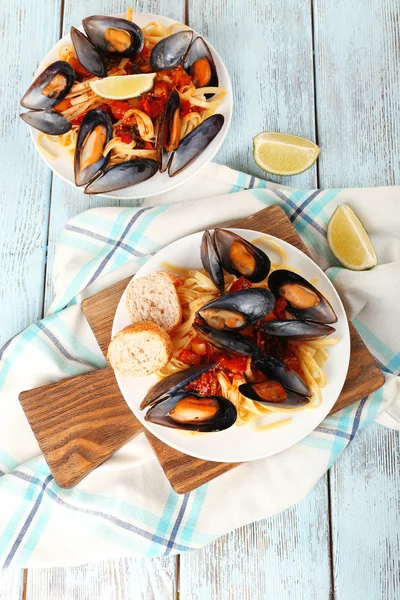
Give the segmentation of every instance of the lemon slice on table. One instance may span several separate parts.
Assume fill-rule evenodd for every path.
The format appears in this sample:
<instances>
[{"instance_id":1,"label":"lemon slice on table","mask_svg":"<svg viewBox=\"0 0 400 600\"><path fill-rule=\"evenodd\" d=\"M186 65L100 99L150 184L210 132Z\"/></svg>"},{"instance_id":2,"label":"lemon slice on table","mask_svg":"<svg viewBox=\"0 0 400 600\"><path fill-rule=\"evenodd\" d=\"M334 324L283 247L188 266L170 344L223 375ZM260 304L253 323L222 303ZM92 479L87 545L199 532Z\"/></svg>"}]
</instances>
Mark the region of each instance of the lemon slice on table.
<instances>
[{"instance_id":1,"label":"lemon slice on table","mask_svg":"<svg viewBox=\"0 0 400 600\"><path fill-rule=\"evenodd\" d=\"M253 138L253 153L254 159L258 166L268 173L283 176L289 176L298 174L310 168L316 161L320 153L320 148L313 142L304 138L295 135L272 132L262 132Z\"/></svg>"},{"instance_id":2,"label":"lemon slice on table","mask_svg":"<svg viewBox=\"0 0 400 600\"><path fill-rule=\"evenodd\" d=\"M92 91L104 98L114 100L122 100L137 97L146 92L152 89L154 83L155 73L151 73L147 74L143 73L142 74L138 74L119 76L112 76L92 81L89 81Z\"/></svg>"},{"instance_id":3,"label":"lemon slice on table","mask_svg":"<svg viewBox=\"0 0 400 600\"><path fill-rule=\"evenodd\" d=\"M373 246L363 226L351 208L347 205L342 205L336 209L330 219L327 230L327 238L330 249L336 258L348 269L360 271L374 267L377 263L377 257Z\"/></svg>"}]
</instances>

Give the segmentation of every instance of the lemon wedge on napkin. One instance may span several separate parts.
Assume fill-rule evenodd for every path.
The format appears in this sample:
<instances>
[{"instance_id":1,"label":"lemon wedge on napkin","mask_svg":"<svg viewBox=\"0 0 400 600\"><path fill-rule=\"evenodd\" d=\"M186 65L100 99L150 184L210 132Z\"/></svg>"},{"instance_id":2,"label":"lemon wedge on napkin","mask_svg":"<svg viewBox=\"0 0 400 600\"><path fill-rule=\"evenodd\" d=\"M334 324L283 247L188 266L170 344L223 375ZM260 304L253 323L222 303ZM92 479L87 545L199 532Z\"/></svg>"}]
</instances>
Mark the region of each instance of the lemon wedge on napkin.
<instances>
[{"instance_id":1,"label":"lemon wedge on napkin","mask_svg":"<svg viewBox=\"0 0 400 600\"><path fill-rule=\"evenodd\" d=\"M258 166L268 173L283 176L289 176L298 174L310 168L316 161L320 153L320 148L313 142L304 138L295 135L272 132L262 132L253 138L253 153L254 159Z\"/></svg>"},{"instance_id":2,"label":"lemon wedge on napkin","mask_svg":"<svg viewBox=\"0 0 400 600\"><path fill-rule=\"evenodd\" d=\"M112 76L92 81L88 81L93 92L99 96L107 99L116 100L122 100L137 97L146 92L152 89L154 83L155 73L143 74L137 74L121 76Z\"/></svg>"},{"instance_id":3,"label":"lemon wedge on napkin","mask_svg":"<svg viewBox=\"0 0 400 600\"><path fill-rule=\"evenodd\" d=\"M328 244L332 252L342 265L349 269L359 271L369 269L377 265L377 257L373 246L365 229L351 208L347 205L342 205L336 209L330 219L327 230L327 238Z\"/></svg>"}]
</instances>

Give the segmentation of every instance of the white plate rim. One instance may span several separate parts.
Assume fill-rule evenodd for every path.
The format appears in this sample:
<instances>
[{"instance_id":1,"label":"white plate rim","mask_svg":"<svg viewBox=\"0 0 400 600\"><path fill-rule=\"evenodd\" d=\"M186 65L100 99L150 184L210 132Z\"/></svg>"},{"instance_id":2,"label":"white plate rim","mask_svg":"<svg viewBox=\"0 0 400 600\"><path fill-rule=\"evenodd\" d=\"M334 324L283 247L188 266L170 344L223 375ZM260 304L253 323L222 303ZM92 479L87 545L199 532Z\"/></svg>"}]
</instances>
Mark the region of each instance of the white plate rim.
<instances>
[{"instance_id":1,"label":"white plate rim","mask_svg":"<svg viewBox=\"0 0 400 600\"><path fill-rule=\"evenodd\" d=\"M219 134L193 163L181 173L172 178L166 179L169 183L160 190L147 192L141 192L139 188L148 182L153 178L140 184L105 194L98 195L99 197L125 200L130 199L141 199L159 195L171 191L188 182L198 174L200 170L212 160L222 145L228 133L233 113L233 102L232 83L224 62L213 46L204 36L193 29L193 34L204 38L212 53L214 59L218 64L220 79L225 82L223 86L227 93L218 110L224 114L225 120L222 128ZM48 158L38 143L39 131L28 125L30 129L30 134L36 149L41 158L54 174L77 190L84 192L84 187L77 187L73 181L61 173L52 159ZM38 75L52 62L57 59L56 54L59 47L66 44L71 45L70 33L67 33L50 49L38 65L31 83L35 80ZM156 14L135 11L135 17L144 18L150 21L157 20L164 22L167 26L177 22L176 20ZM119 13L111 16L124 17L126 13ZM65 155L56 159L68 159ZM83 31L83 27L79 25L78 30ZM162 175L158 172L155 177Z\"/></svg>"},{"instance_id":2,"label":"white plate rim","mask_svg":"<svg viewBox=\"0 0 400 600\"><path fill-rule=\"evenodd\" d=\"M317 288L325 286L329 288L329 299L335 305L339 318L336 326L340 325L342 332L340 342L335 348L340 347L340 354L342 366L336 394L327 402L324 398L321 406L316 410L321 412L320 419L309 428L303 428L298 435L293 435L290 443L284 443L277 446L275 450L258 453L247 458L239 452L234 455L231 451L229 456L223 454L217 455L197 451L193 452L183 440L192 439L179 434L173 442L168 432L176 431L143 421L144 413L138 408L143 396L132 401L126 393L126 381L145 378L124 378L115 372L116 379L122 395L134 414L142 423L144 427L163 442L179 451L204 460L220 462L248 462L268 457L291 447L309 435L326 417L335 403L346 380L350 357L350 334L348 322L343 304L334 286L319 266L307 255L292 245L278 238L252 230L232 228L226 228L241 235L247 239L255 239L265 235L288 249L303 261L312 266L312 270L318 273L319 281ZM158 252L137 271L133 278L144 276L160 268L158 267L148 272L149 263L155 263L160 254L168 251L175 246L188 243L192 240L199 237L203 232L198 232L184 237L169 244ZM126 289L120 299L113 321L112 332L112 337L122 328L118 323L118 316L125 306ZM221 436L224 432L207 434L207 436ZM306 410L296 414L307 414ZM155 383L153 378L149 385ZM261 435L258 431L253 435ZM239 429L234 426L230 429ZM279 430L284 431L285 427Z\"/></svg>"}]
</instances>

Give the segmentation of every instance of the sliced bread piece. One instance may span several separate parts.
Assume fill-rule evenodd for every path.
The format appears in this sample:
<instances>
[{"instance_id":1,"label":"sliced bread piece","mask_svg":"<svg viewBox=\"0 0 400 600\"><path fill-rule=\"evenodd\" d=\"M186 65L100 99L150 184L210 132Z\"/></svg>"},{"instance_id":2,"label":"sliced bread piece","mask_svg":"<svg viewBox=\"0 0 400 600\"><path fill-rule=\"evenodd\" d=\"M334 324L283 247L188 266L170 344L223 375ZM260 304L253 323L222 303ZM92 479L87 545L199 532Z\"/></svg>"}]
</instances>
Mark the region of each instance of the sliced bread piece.
<instances>
[{"instance_id":1,"label":"sliced bread piece","mask_svg":"<svg viewBox=\"0 0 400 600\"><path fill-rule=\"evenodd\" d=\"M173 332L180 324L182 319L182 310L174 283L176 280L176 275L166 272L158 271L146 277L132 279L128 286L126 296L126 302L127 308L133 322L144 321L149 321L158 325L169 333Z\"/></svg>"},{"instance_id":2,"label":"sliced bread piece","mask_svg":"<svg viewBox=\"0 0 400 600\"><path fill-rule=\"evenodd\" d=\"M170 337L161 327L150 322L138 322L126 327L117 333L109 344L107 356L110 363L114 370L124 376L144 376L149 375L164 367L168 363L172 356L172 343Z\"/></svg>"}]
</instances>

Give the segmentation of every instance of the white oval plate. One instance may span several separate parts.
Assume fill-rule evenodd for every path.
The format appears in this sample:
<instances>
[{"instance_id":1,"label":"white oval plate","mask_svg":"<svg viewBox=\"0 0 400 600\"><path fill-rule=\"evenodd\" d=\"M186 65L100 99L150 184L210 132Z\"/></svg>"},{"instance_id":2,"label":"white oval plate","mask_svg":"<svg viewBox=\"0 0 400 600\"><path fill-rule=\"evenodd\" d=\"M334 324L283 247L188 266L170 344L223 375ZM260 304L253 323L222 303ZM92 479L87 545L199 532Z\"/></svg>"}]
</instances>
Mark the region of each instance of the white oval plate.
<instances>
[{"instance_id":1,"label":"white oval plate","mask_svg":"<svg viewBox=\"0 0 400 600\"><path fill-rule=\"evenodd\" d=\"M288 254L288 263L308 280L317 279L316 287L329 299L338 317L338 321L334 326L340 339L338 344L328 349L329 358L325 363L324 369L328 380L326 387L322 389L322 404L317 408L294 413L285 410L267 417L272 421L292 418L291 424L264 431L256 431L246 425L240 427L234 426L222 432L189 434L150 423L144 420L144 412L139 410L139 406L149 387L157 381L154 375L146 377L123 377L116 373L117 382L126 401L135 415L151 433L167 444L182 452L202 459L221 462L242 462L263 458L285 450L305 437L317 427L329 412L337 400L346 378L350 354L350 342L348 322L341 300L332 284L320 268L302 252L286 242L271 236L264 236L278 242ZM184 268L195 269L202 269L200 257L200 246L202 231L188 236L172 243L161 250L142 267L134 277L143 277L163 268L165 262ZM113 324L112 336L131 322L125 305L125 291L118 305ZM260 238L261 234L252 230L231 229L249 241ZM279 258L273 251L267 251L273 262L279 262Z\"/></svg>"},{"instance_id":2,"label":"white oval plate","mask_svg":"<svg viewBox=\"0 0 400 600\"><path fill-rule=\"evenodd\" d=\"M218 135L191 165L172 178L166 173L158 173L148 180L138 185L101 195L105 197L124 199L135 199L148 197L169 191L183 184L197 174L204 165L211 161L221 146L227 134L231 120L233 105L232 88L230 78L224 63L214 48L206 40L214 59L219 77L219 85L228 92L217 111L226 117L224 124ZM83 192L84 187L79 188L75 187L72 157L64 150L48 142L48 148L51 153L56 155L55 160L48 157L38 143L39 131L31 127L31 133L34 143L39 154L50 169L65 181ZM70 35L67 34L52 48L41 62L35 74L34 79L50 64L56 60L59 60L58 51L60 47L67 44L72 45ZM140 13L134 12L134 22L142 27L153 20L169 26L176 22L169 18L149 13ZM194 35L199 35L194 31ZM116 16L125 16L121 14Z\"/></svg>"}]
</instances>

